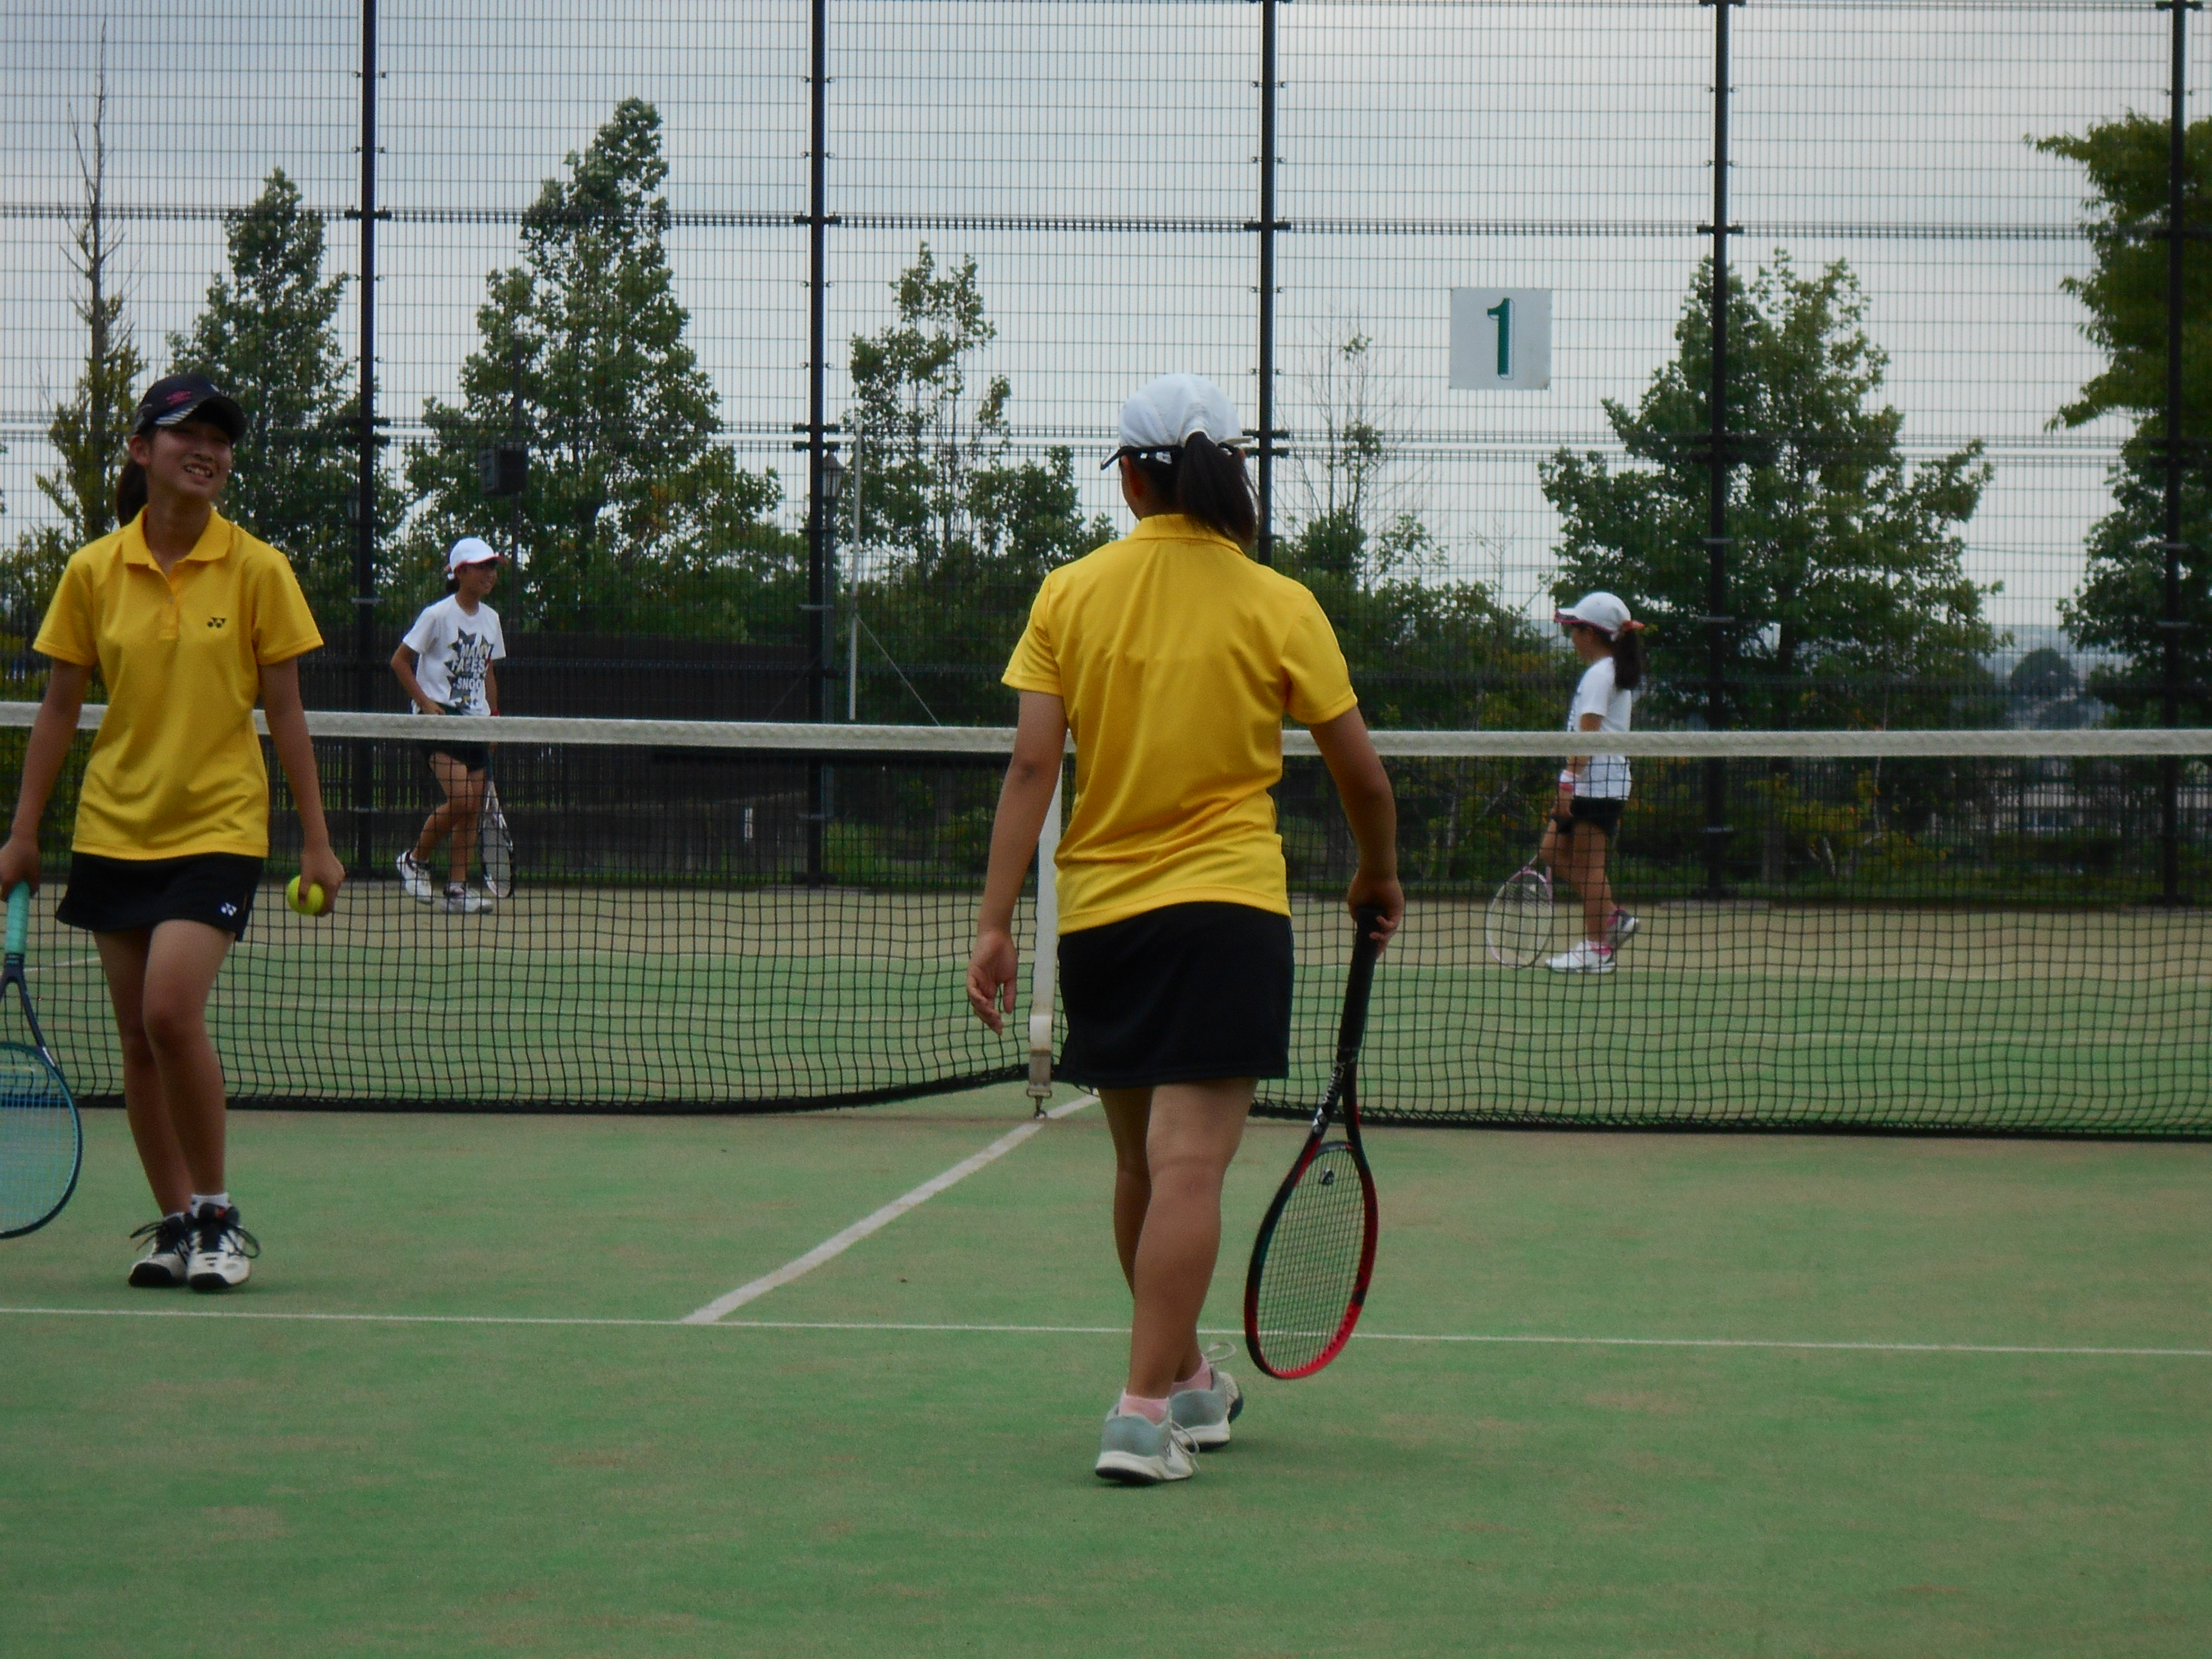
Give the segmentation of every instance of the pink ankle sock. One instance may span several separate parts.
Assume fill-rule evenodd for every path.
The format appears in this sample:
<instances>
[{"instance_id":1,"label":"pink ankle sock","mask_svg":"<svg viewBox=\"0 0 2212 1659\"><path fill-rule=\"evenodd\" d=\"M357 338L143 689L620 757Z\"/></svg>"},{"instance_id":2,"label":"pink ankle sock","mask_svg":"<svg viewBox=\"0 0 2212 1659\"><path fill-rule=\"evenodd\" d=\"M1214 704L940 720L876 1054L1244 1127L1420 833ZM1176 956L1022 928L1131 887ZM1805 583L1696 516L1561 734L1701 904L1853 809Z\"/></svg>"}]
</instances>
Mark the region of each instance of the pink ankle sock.
<instances>
[{"instance_id":1,"label":"pink ankle sock","mask_svg":"<svg viewBox=\"0 0 2212 1659\"><path fill-rule=\"evenodd\" d=\"M1177 1380L1174 1385L1174 1392L1178 1393L1195 1389L1210 1389L1212 1385L1211 1362L1202 1359L1200 1367L1188 1377Z\"/></svg>"},{"instance_id":2,"label":"pink ankle sock","mask_svg":"<svg viewBox=\"0 0 2212 1659\"><path fill-rule=\"evenodd\" d=\"M1156 1425L1164 1421L1170 1411L1170 1401L1166 1399L1153 1399L1135 1395L1126 1391L1121 1395L1115 1415L1140 1415Z\"/></svg>"}]
</instances>

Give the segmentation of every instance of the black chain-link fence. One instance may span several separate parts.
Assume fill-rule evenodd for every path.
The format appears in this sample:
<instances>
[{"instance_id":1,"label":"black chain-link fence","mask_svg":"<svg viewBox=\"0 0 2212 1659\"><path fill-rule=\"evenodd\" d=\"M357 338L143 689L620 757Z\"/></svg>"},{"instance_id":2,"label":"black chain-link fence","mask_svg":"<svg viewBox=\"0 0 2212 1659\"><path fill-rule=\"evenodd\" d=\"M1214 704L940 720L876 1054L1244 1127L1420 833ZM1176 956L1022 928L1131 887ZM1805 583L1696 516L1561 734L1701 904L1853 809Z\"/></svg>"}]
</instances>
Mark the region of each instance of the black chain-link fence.
<instances>
[{"instance_id":1,"label":"black chain-link fence","mask_svg":"<svg viewBox=\"0 0 2212 1659\"><path fill-rule=\"evenodd\" d=\"M36 689L23 638L69 549L108 526L104 504L136 392L173 364L214 372L253 413L228 510L295 558L331 641L309 673L320 705L400 707L385 659L462 532L514 551L495 599L514 641L508 704L541 713L972 722L1011 715L997 677L1040 574L1127 525L1106 456L1121 398L1170 368L1218 379L1248 424L1267 509L1260 553L1315 586L1335 619L1377 725L1550 726L1572 675L1548 618L1557 592L1610 586L1653 623L1647 722L1784 726L2203 722L2212 670L2203 438L2212 391L2206 30L2192 14L2135 0L2041 3L1047 3L955 0L767 0L633 8L386 0L44 3L6 13L0 464L14 696Z\"/></svg>"}]
</instances>

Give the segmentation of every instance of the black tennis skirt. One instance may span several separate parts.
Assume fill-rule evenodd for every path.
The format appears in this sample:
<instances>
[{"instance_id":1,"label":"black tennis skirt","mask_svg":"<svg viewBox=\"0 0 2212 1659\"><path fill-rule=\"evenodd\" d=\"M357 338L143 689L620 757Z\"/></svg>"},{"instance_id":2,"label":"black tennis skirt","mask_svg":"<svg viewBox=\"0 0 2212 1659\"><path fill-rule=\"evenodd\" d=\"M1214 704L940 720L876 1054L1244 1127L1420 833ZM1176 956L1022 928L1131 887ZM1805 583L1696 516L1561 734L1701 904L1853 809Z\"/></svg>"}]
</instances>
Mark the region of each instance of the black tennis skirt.
<instances>
[{"instance_id":1,"label":"black tennis skirt","mask_svg":"<svg viewBox=\"0 0 2212 1659\"><path fill-rule=\"evenodd\" d=\"M244 938L264 866L262 859L242 855L212 854L164 860L134 860L75 853L67 888L55 914L58 921L96 933L134 932L173 920L199 921Z\"/></svg>"},{"instance_id":2,"label":"black tennis skirt","mask_svg":"<svg viewBox=\"0 0 2212 1659\"><path fill-rule=\"evenodd\" d=\"M1130 1088L1237 1077L1279 1078L1287 1075L1293 967L1292 933L1289 917L1229 902L1169 905L1115 923L1064 934L1059 943L1061 995L1068 1027L1057 1075L1088 1087Z\"/></svg>"}]
</instances>

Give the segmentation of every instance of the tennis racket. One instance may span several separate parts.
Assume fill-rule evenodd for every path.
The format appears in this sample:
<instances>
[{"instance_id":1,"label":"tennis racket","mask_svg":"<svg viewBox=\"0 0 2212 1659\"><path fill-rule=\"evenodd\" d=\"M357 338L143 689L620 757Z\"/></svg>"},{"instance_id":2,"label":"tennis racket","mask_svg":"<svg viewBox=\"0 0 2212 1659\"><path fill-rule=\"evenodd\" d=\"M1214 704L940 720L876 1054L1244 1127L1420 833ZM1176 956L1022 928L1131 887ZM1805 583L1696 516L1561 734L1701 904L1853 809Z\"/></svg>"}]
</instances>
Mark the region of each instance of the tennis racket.
<instances>
[{"instance_id":1,"label":"tennis racket","mask_svg":"<svg viewBox=\"0 0 2212 1659\"><path fill-rule=\"evenodd\" d=\"M16 989L34 1046L0 1042L0 1239L35 1231L60 1212L73 1193L82 1165L82 1135L76 1107L40 1030L27 986L25 966L31 891L27 884L18 884L8 898L4 964L0 966L0 1002L10 984Z\"/></svg>"},{"instance_id":2,"label":"tennis racket","mask_svg":"<svg viewBox=\"0 0 2212 1659\"><path fill-rule=\"evenodd\" d=\"M1379 944L1371 935L1382 920L1381 910L1370 907L1357 911L1358 929L1332 1075L1305 1143L1265 1216L1254 1244L1245 1290L1244 1322L1249 1352L1269 1376L1287 1380L1311 1376L1329 1364L1346 1344L1359 1317L1370 1279L1378 1235L1378 1211L1374 1183L1363 1145L1357 1105L1356 1070ZM1345 1137L1329 1139L1330 1120L1341 1104Z\"/></svg>"},{"instance_id":3,"label":"tennis racket","mask_svg":"<svg viewBox=\"0 0 2212 1659\"><path fill-rule=\"evenodd\" d=\"M506 900L514 890L514 845L511 832L500 802L495 783L488 781L479 824L478 850L486 888L496 899Z\"/></svg>"},{"instance_id":4,"label":"tennis racket","mask_svg":"<svg viewBox=\"0 0 2212 1659\"><path fill-rule=\"evenodd\" d=\"M1516 969L1532 966L1549 946L1553 938L1554 900L1550 876L1533 860L1498 888L1486 908L1484 939L1490 957L1502 966Z\"/></svg>"}]
</instances>

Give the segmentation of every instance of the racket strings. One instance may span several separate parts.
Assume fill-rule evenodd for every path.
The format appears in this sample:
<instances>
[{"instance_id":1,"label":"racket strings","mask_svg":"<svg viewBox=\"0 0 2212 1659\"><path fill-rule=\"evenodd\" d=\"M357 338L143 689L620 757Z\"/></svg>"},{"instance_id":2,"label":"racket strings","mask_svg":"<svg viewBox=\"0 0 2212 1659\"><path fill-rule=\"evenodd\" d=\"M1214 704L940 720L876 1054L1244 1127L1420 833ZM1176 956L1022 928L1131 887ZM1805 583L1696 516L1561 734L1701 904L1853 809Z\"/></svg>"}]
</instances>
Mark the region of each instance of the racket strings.
<instances>
[{"instance_id":1,"label":"racket strings","mask_svg":"<svg viewBox=\"0 0 2212 1659\"><path fill-rule=\"evenodd\" d=\"M15 1045L0 1045L0 1234L20 1231L43 1220L64 1200L74 1181L78 1153L78 1127L70 1100L58 1077L33 1050Z\"/></svg>"},{"instance_id":2,"label":"racket strings","mask_svg":"<svg viewBox=\"0 0 2212 1659\"><path fill-rule=\"evenodd\" d=\"M1547 882L1534 871L1524 871L1504 883L1490 902L1485 921L1486 944L1493 959L1508 967L1529 966L1550 943L1553 921L1553 900Z\"/></svg>"},{"instance_id":3,"label":"racket strings","mask_svg":"<svg viewBox=\"0 0 2212 1659\"><path fill-rule=\"evenodd\" d=\"M1334 1342L1357 1291L1365 1245L1367 1196L1357 1163L1344 1142L1326 1143L1302 1172L1271 1233L1258 1277L1255 1324L1271 1365L1278 1371L1295 1370L1313 1363Z\"/></svg>"}]
</instances>

